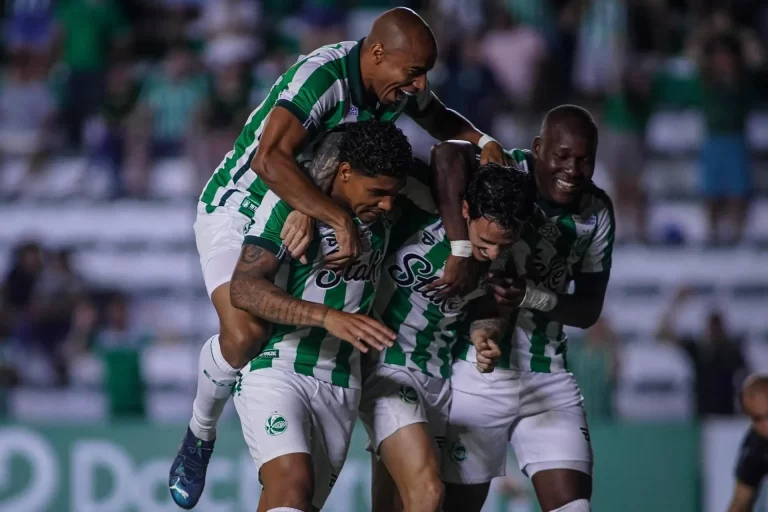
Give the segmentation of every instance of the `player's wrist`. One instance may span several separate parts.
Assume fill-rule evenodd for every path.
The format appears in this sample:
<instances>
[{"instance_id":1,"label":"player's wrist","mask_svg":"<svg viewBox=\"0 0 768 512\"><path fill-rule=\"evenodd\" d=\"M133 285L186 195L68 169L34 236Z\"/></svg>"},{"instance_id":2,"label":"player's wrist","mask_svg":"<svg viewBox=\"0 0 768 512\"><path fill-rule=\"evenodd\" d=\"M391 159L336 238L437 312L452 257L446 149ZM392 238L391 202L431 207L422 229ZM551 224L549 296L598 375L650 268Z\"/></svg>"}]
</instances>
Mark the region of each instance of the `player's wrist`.
<instances>
[{"instance_id":1,"label":"player's wrist","mask_svg":"<svg viewBox=\"0 0 768 512\"><path fill-rule=\"evenodd\" d=\"M487 134L482 134L478 142L478 146L482 149L483 148L489 143L493 142L498 143L498 141L489 135Z\"/></svg>"},{"instance_id":2,"label":"player's wrist","mask_svg":"<svg viewBox=\"0 0 768 512\"><path fill-rule=\"evenodd\" d=\"M557 294L541 286L536 286L531 280L526 280L525 294L519 306L520 308L532 309L547 312L552 310L558 304L558 298Z\"/></svg>"},{"instance_id":3,"label":"player's wrist","mask_svg":"<svg viewBox=\"0 0 768 512\"><path fill-rule=\"evenodd\" d=\"M467 258L472 256L472 243L468 240L458 240L454 241L450 241L451 255L456 257Z\"/></svg>"}]
</instances>

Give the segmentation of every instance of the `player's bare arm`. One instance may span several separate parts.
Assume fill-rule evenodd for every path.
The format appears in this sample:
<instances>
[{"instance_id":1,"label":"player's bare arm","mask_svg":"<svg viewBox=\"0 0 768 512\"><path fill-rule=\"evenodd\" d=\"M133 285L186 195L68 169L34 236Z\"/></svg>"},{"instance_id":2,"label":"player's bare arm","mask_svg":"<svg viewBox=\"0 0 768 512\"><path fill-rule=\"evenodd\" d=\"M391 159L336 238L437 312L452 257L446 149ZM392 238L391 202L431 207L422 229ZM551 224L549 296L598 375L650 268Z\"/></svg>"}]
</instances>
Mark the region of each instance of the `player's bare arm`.
<instances>
[{"instance_id":1,"label":"player's bare arm","mask_svg":"<svg viewBox=\"0 0 768 512\"><path fill-rule=\"evenodd\" d=\"M298 166L295 157L308 133L300 121L285 108L276 106L270 114L260 140L259 146L251 165L253 170L275 194L291 206L313 219L318 219L335 229L339 250L334 258L335 262L341 264L347 263L359 255L361 250L359 236L351 217L316 186L309 177Z\"/></svg>"},{"instance_id":2,"label":"player's bare arm","mask_svg":"<svg viewBox=\"0 0 768 512\"><path fill-rule=\"evenodd\" d=\"M498 343L506 330L507 320L501 317L474 320L470 325L469 331L470 339L476 350L477 368L481 373L488 373L493 371L501 356L501 352Z\"/></svg>"},{"instance_id":3,"label":"player's bare arm","mask_svg":"<svg viewBox=\"0 0 768 512\"><path fill-rule=\"evenodd\" d=\"M753 509L755 501L755 489L737 480L734 490L733 496L727 512L751 512Z\"/></svg>"},{"instance_id":4,"label":"player's bare arm","mask_svg":"<svg viewBox=\"0 0 768 512\"><path fill-rule=\"evenodd\" d=\"M413 117L414 121L435 138L441 141L456 139L470 142L476 145L482 145L481 164L490 163L505 164L503 149L497 141L491 139L487 143L483 140L484 134L480 131L469 121L459 113L446 107L438 98L433 96L427 108L418 116Z\"/></svg>"},{"instance_id":5,"label":"player's bare arm","mask_svg":"<svg viewBox=\"0 0 768 512\"><path fill-rule=\"evenodd\" d=\"M350 343L362 352L368 352L367 345L380 350L392 343L395 334L375 320L364 315L351 314L335 310L324 305L301 300L294 297L275 285L273 281L280 264L279 259L273 254L257 246L248 245L243 247L240 258L233 274L231 285L231 300L234 307L273 323L309 327L322 327L332 334Z\"/></svg>"},{"instance_id":6,"label":"player's bare arm","mask_svg":"<svg viewBox=\"0 0 768 512\"><path fill-rule=\"evenodd\" d=\"M436 144L431 151L430 165L433 195L443 222L447 238L452 241L468 241L468 227L461 211L459 199L463 196L470 178L476 166L475 146L469 142L457 140L451 140ZM464 295L477 286L479 266L472 257L461 257L452 254L448 257L442 278L430 284L430 288L441 288L441 295L448 296L453 294Z\"/></svg>"}]
</instances>

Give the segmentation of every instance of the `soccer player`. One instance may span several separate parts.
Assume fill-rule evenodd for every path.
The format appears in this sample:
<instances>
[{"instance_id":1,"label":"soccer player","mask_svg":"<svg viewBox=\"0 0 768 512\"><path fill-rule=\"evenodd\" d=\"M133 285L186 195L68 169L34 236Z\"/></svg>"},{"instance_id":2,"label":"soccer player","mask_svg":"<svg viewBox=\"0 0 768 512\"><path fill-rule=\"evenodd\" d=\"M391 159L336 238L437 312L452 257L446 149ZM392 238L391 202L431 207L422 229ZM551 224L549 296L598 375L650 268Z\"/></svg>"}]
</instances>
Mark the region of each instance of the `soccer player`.
<instances>
[{"instance_id":1,"label":"soccer player","mask_svg":"<svg viewBox=\"0 0 768 512\"><path fill-rule=\"evenodd\" d=\"M542 511L590 511L592 451L579 387L567 367L565 325L588 328L599 318L609 277L614 233L614 218L610 198L592 183L599 132L589 112L571 104L552 109L545 117L539 136L534 139L532 151L514 150L507 155L535 175L538 194L536 211L513 250L504 276L493 276L489 289L499 303L518 308L515 325L501 341L502 358L494 372L483 376L474 369L474 348L466 341L453 367L451 382L453 394L443 460L443 478L446 483L445 511L481 511L492 478L505 474L506 449L501 448L510 440L522 471L532 480ZM455 166L454 176L461 176L468 158L459 155L473 152L471 147L444 143L435 149L438 165ZM567 293L572 282L575 288L572 294Z\"/></svg>"},{"instance_id":2,"label":"soccer player","mask_svg":"<svg viewBox=\"0 0 768 512\"><path fill-rule=\"evenodd\" d=\"M751 428L743 440L735 471L736 483L728 512L752 512L761 482L768 472L768 376L762 375L753 375L746 379L741 395L742 408L751 420Z\"/></svg>"},{"instance_id":3,"label":"soccer player","mask_svg":"<svg viewBox=\"0 0 768 512\"><path fill-rule=\"evenodd\" d=\"M390 475L398 490L406 512L438 512L442 501L443 487L440 476L439 449L445 434L450 402L451 349L456 337L456 328L467 305L475 294L463 296L441 294L429 285L440 279L451 248L440 216L422 209L408 199L401 196L394 215L399 215L391 241L392 253L385 263L381 286L374 305L375 316L398 334L395 343L379 354L372 354L375 364L366 373L360 406L360 415L374 450L380 458L373 474L374 510L392 510L394 506L381 491L389 484ZM532 177L525 171L488 163L479 168L461 196L455 196L462 223L467 227L472 258L485 262L496 259L517 240L524 224L533 211ZM500 355L493 339L500 340L500 329L493 333L474 333L473 340L480 349L476 362L482 371L491 371L494 360Z\"/></svg>"},{"instance_id":4,"label":"soccer player","mask_svg":"<svg viewBox=\"0 0 768 512\"><path fill-rule=\"evenodd\" d=\"M257 466L263 490L259 511L308 512L321 509L344 463L354 427L361 390L360 352L368 352L368 345L379 350L392 343L394 333L369 316L390 237L391 225L387 216L412 164L411 149L406 137L393 123L368 122L351 125L341 138L340 164L329 195L334 202L354 214L363 245L361 256L345 269L335 271L325 268L325 257L338 249L333 228L320 223L319 234L306 252L307 264L289 257L279 235L291 208L273 192L267 192L246 233L243 248L231 279L232 306L275 324L271 336L235 385L235 404L241 420L244 437Z\"/></svg>"},{"instance_id":5,"label":"soccer player","mask_svg":"<svg viewBox=\"0 0 768 512\"><path fill-rule=\"evenodd\" d=\"M216 424L229 397L238 371L254 356L267 335L269 327L246 312L234 308L230 300L230 282L246 228L267 191L271 190L290 206L334 229L339 249L328 257L328 264L339 269L361 255L362 243L352 216L316 187L297 162L308 159L318 137L337 126L367 120L394 121L405 112L437 139L462 139L482 146L482 161L503 162L503 148L457 113L446 108L430 90L425 73L433 67L438 49L431 28L413 11L399 7L377 17L368 36L362 40L325 46L302 58L277 80L264 102L252 112L242 132L201 194L194 230L206 288L220 320L220 333L210 338L202 348L199 363L198 385L191 421L169 474L169 486L184 491L172 490L173 500L184 509L194 507L203 492L206 469L214 446ZM463 284L467 258L450 257L444 280L452 288Z\"/></svg>"}]
</instances>

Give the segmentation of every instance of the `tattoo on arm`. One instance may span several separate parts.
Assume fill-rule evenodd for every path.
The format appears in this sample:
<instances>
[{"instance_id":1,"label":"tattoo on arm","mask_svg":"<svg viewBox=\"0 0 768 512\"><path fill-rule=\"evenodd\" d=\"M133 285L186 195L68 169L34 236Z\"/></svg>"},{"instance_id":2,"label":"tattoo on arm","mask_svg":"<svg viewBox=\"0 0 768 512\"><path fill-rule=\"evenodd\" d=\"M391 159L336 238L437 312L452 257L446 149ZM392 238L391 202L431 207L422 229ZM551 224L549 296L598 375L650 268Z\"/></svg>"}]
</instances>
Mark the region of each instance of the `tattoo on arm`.
<instances>
[{"instance_id":1,"label":"tattoo on arm","mask_svg":"<svg viewBox=\"0 0 768 512\"><path fill-rule=\"evenodd\" d=\"M488 331L496 334L497 337L503 335L507 325L507 319L499 317L497 318L491 318L475 320L470 324L470 337L474 332L481 331Z\"/></svg>"},{"instance_id":2,"label":"tattoo on arm","mask_svg":"<svg viewBox=\"0 0 768 512\"><path fill-rule=\"evenodd\" d=\"M273 280L281 263L275 255L258 246L247 245L242 248L241 255L233 274L230 286L230 294L232 305L255 316L276 324L316 327L322 327L328 310L327 306L301 300L291 295L274 284Z\"/></svg>"},{"instance_id":3,"label":"tattoo on arm","mask_svg":"<svg viewBox=\"0 0 768 512\"><path fill-rule=\"evenodd\" d=\"M340 153L339 144L343 134L338 132L334 132L327 135L317 150L311 163L309 169L309 174L311 178L324 193L329 193L334 179L338 170Z\"/></svg>"}]
</instances>

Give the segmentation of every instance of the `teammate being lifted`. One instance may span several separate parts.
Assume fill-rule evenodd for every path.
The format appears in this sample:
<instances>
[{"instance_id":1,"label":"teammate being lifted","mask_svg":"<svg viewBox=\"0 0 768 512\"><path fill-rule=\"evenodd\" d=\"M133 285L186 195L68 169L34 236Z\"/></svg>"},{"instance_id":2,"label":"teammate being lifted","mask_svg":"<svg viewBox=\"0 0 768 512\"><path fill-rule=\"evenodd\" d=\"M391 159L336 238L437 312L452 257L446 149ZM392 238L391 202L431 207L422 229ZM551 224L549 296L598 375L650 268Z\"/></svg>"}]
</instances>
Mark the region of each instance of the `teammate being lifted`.
<instances>
[{"instance_id":1,"label":"teammate being lifted","mask_svg":"<svg viewBox=\"0 0 768 512\"><path fill-rule=\"evenodd\" d=\"M173 499L181 508L193 508L203 492L206 470L214 445L216 424L229 397L238 371L253 357L269 333L266 323L231 305L230 282L246 228L269 189L294 208L334 229L339 249L328 257L328 264L339 269L362 254L362 241L350 214L319 190L300 168L297 159L309 159L315 142L321 135L339 125L368 120L394 121L405 112L437 139L462 139L483 146L482 161L503 162L504 156L499 144L473 127L465 118L444 106L429 89L426 73L434 66L438 47L429 27L415 12L399 7L377 17L368 36L362 40L325 46L302 58L278 79L261 105L253 111L239 137L201 193L194 230L206 288L220 320L220 333L209 339L202 348L199 364L198 386L190 424L168 477ZM464 283L466 258L450 258L444 279L452 287Z\"/></svg>"},{"instance_id":2,"label":"teammate being lifted","mask_svg":"<svg viewBox=\"0 0 768 512\"><path fill-rule=\"evenodd\" d=\"M445 512L481 511L492 478L505 474L506 451L499 448L511 440L521 470L532 479L542 511L584 512L590 510L592 451L579 387L567 367L565 325L587 328L599 318L610 273L614 231L613 208L607 195L592 183L598 135L594 119L584 108L566 104L550 111L543 121L540 135L534 139L532 151L515 150L507 153L518 165L535 173L538 195L536 211L513 250L505 275L492 278L490 288L499 303L518 308L515 325L501 343L502 357L494 373L482 376L474 369L475 349L466 341L453 368L451 380L453 395L443 461L443 477L446 483ZM453 167L456 178L468 174L473 148L445 142L434 150L439 165ZM575 283L573 294L567 293L571 282Z\"/></svg>"}]
</instances>

